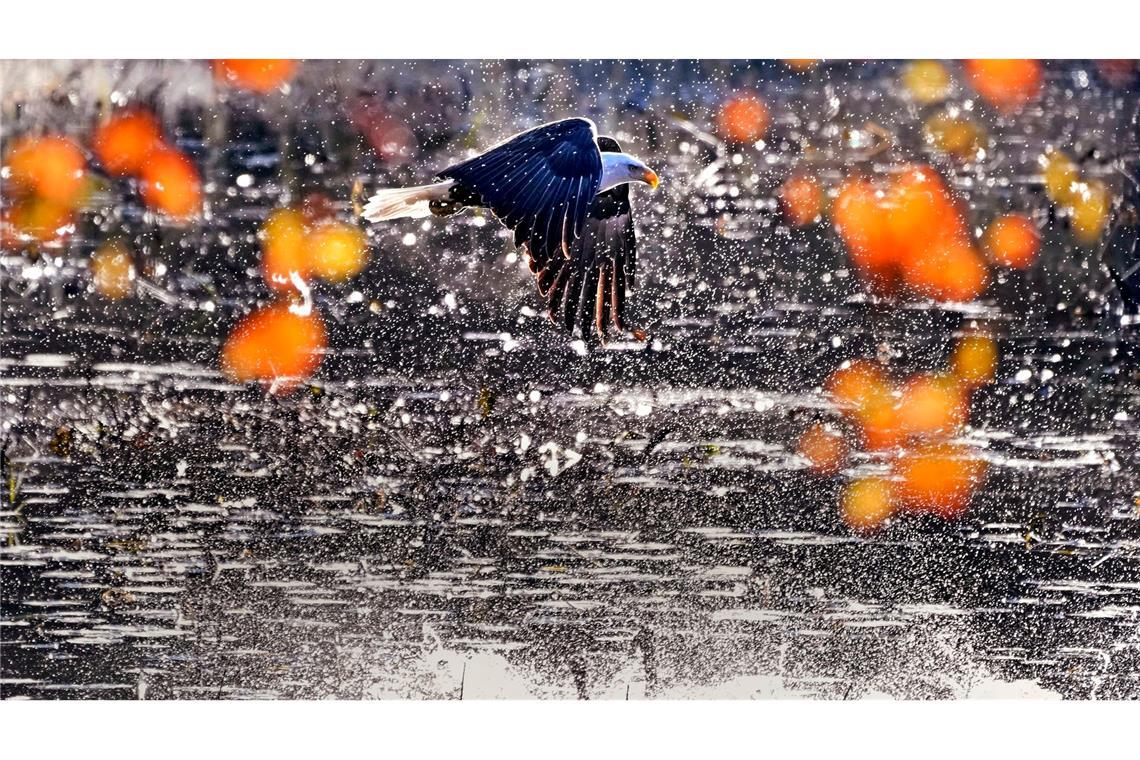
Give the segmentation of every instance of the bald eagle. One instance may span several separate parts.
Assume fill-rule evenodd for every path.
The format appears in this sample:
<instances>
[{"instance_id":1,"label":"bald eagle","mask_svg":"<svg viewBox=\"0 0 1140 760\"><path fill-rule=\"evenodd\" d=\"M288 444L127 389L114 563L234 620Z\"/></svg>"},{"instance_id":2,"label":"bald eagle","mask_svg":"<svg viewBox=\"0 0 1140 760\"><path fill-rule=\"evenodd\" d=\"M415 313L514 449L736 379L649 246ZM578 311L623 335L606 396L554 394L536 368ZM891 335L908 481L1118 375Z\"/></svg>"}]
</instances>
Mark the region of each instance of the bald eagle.
<instances>
[{"instance_id":1,"label":"bald eagle","mask_svg":"<svg viewBox=\"0 0 1140 760\"><path fill-rule=\"evenodd\" d=\"M363 210L363 217L374 222L406 217L447 216L468 208L487 208L514 233L514 244L524 248L551 320L572 332L577 324L585 338L591 320L603 340L610 326L625 332L624 307L627 292L634 287L636 244L628 183L641 182L656 188L659 177L641 161L624 153L615 139L597 135L595 125L586 118L567 118L525 131L473 158L440 171L434 184L413 187L382 189L372 196Z\"/></svg>"}]
</instances>

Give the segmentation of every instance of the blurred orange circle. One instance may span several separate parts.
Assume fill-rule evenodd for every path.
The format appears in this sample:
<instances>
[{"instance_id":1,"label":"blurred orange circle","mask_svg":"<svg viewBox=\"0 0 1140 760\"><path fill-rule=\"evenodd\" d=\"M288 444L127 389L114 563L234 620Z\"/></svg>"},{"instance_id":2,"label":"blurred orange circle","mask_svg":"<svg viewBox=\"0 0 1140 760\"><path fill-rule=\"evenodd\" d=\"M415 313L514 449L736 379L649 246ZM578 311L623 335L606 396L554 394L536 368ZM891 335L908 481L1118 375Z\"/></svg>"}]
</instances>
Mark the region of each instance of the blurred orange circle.
<instances>
[{"instance_id":1,"label":"blurred orange circle","mask_svg":"<svg viewBox=\"0 0 1140 760\"><path fill-rule=\"evenodd\" d=\"M915 436L949 436L957 433L968 420L969 402L963 386L952 377L921 374L909 379L903 386L897 407L899 423L904 434Z\"/></svg>"},{"instance_id":2,"label":"blurred orange circle","mask_svg":"<svg viewBox=\"0 0 1140 760\"><path fill-rule=\"evenodd\" d=\"M896 472L899 478L895 492L901 504L911 510L930 512L949 519L961 516L967 508L985 473L986 463L972 454L963 446L947 443L930 443L904 454L896 463Z\"/></svg>"},{"instance_id":3,"label":"blurred orange circle","mask_svg":"<svg viewBox=\"0 0 1140 760\"><path fill-rule=\"evenodd\" d=\"M298 61L290 59L217 59L213 62L216 77L223 81L240 88L263 94L269 93L292 79L297 69Z\"/></svg>"},{"instance_id":4,"label":"blurred orange circle","mask_svg":"<svg viewBox=\"0 0 1140 760\"><path fill-rule=\"evenodd\" d=\"M863 274L886 280L893 278L893 267L898 263L899 255L890 231L886 199L868 179L850 178L841 185L833 207L832 218L836 228L844 242L852 262Z\"/></svg>"},{"instance_id":5,"label":"blurred orange circle","mask_svg":"<svg viewBox=\"0 0 1140 760\"><path fill-rule=\"evenodd\" d=\"M39 137L25 137L17 140L9 153L7 161L13 182L22 190L33 192L44 200L63 206L74 206L84 188L86 176L86 163L82 152L77 144L69 138L56 135Z\"/></svg>"},{"instance_id":6,"label":"blurred orange circle","mask_svg":"<svg viewBox=\"0 0 1140 760\"><path fill-rule=\"evenodd\" d=\"M890 397L891 393L890 379L885 370L877 363L866 359L857 359L831 373L825 382L824 389L841 408L844 412L857 413L876 402Z\"/></svg>"},{"instance_id":7,"label":"blurred orange circle","mask_svg":"<svg viewBox=\"0 0 1140 760\"><path fill-rule=\"evenodd\" d=\"M971 245L955 240L936 244L932 249L909 261L904 269L904 279L915 292L941 302L968 302L976 299L983 293L988 281L988 271L982 258Z\"/></svg>"},{"instance_id":8,"label":"blurred orange circle","mask_svg":"<svg viewBox=\"0 0 1140 760\"><path fill-rule=\"evenodd\" d=\"M752 143L762 138L770 125L770 115L767 107L757 93L743 92L732 96L722 105L717 117L717 128L722 137L732 142L741 143Z\"/></svg>"},{"instance_id":9,"label":"blurred orange circle","mask_svg":"<svg viewBox=\"0 0 1140 760\"><path fill-rule=\"evenodd\" d=\"M1081 183L1076 186L1071 202L1071 212L1070 221L1074 235L1082 245L1092 245L1099 240L1108 222L1111 201L1111 197L1105 185L1097 180L1085 183Z\"/></svg>"},{"instance_id":10,"label":"blurred orange circle","mask_svg":"<svg viewBox=\"0 0 1140 760\"><path fill-rule=\"evenodd\" d=\"M793 226L800 227L808 225L817 219L822 211L823 199L822 189L815 178L807 174L800 173L790 176L781 186L779 194L786 215Z\"/></svg>"},{"instance_id":11,"label":"blurred orange circle","mask_svg":"<svg viewBox=\"0 0 1140 760\"><path fill-rule=\"evenodd\" d=\"M135 277L134 265L129 251L120 242L112 242L102 245L92 256L90 266L95 289L106 298L117 300L129 296L132 290Z\"/></svg>"},{"instance_id":12,"label":"blurred orange circle","mask_svg":"<svg viewBox=\"0 0 1140 760\"><path fill-rule=\"evenodd\" d=\"M325 327L314 311L305 315L294 313L287 304L277 303L260 309L243 318L230 334L222 350L221 364L224 375L237 382L259 381L276 384L276 390L287 393L309 378L320 365L326 344Z\"/></svg>"},{"instance_id":13,"label":"blurred orange circle","mask_svg":"<svg viewBox=\"0 0 1140 760\"><path fill-rule=\"evenodd\" d=\"M310 233L307 242L311 271L323 279L334 282L342 281L358 274L364 267L367 262L369 254L366 237L362 230L353 225L337 221L330 221L318 224Z\"/></svg>"},{"instance_id":14,"label":"blurred orange circle","mask_svg":"<svg viewBox=\"0 0 1140 760\"><path fill-rule=\"evenodd\" d=\"M992 381L995 375L998 361L998 350L996 341L990 335L974 334L962 337L955 347L951 360L951 368L954 375L969 387L976 387Z\"/></svg>"},{"instance_id":15,"label":"blurred orange circle","mask_svg":"<svg viewBox=\"0 0 1140 760\"><path fill-rule=\"evenodd\" d=\"M871 476L854 481L848 485L844 491L841 503L841 518L850 529L858 533L867 534L881 528L894 511L894 507L891 483L884 478Z\"/></svg>"},{"instance_id":16,"label":"blurred orange circle","mask_svg":"<svg viewBox=\"0 0 1140 760\"><path fill-rule=\"evenodd\" d=\"M20 247L29 242L50 243L62 240L67 236L74 219L73 211L70 207L35 196L16 199L14 205L5 210L6 218L6 245Z\"/></svg>"},{"instance_id":17,"label":"blurred orange circle","mask_svg":"<svg viewBox=\"0 0 1140 760\"><path fill-rule=\"evenodd\" d=\"M191 217L200 211L202 196L201 183L197 169L186 155L172 148L162 148L151 153L144 162L141 173L143 199L148 206L179 219Z\"/></svg>"},{"instance_id":18,"label":"blurred orange circle","mask_svg":"<svg viewBox=\"0 0 1140 760\"><path fill-rule=\"evenodd\" d=\"M148 156L163 145L163 135L157 120L148 112L135 110L118 113L96 129L92 144L95 153L106 170L113 175L135 174L141 170Z\"/></svg>"},{"instance_id":19,"label":"blurred orange circle","mask_svg":"<svg viewBox=\"0 0 1140 760\"><path fill-rule=\"evenodd\" d=\"M965 62L966 73L971 84L981 97L998 109L1004 112L1016 112L1038 97L1042 87L1043 76L1041 62L1031 59L972 59Z\"/></svg>"},{"instance_id":20,"label":"blurred orange circle","mask_svg":"<svg viewBox=\"0 0 1140 760\"><path fill-rule=\"evenodd\" d=\"M872 361L860 359L832 373L825 384L825 390L840 406L842 411L859 426L860 436L865 447L872 450L882 450L892 448L902 439L894 397L894 385L884 369Z\"/></svg>"},{"instance_id":21,"label":"blurred orange circle","mask_svg":"<svg viewBox=\"0 0 1140 760\"><path fill-rule=\"evenodd\" d=\"M810 70L816 67L819 63L821 59L783 59L786 64L792 69L798 72L802 72Z\"/></svg>"},{"instance_id":22,"label":"blurred orange circle","mask_svg":"<svg viewBox=\"0 0 1140 760\"><path fill-rule=\"evenodd\" d=\"M822 475L834 475L840 470L847 457L848 448L843 436L817 422L805 431L798 442L797 453L808 460L809 466L816 473Z\"/></svg>"},{"instance_id":23,"label":"blurred orange circle","mask_svg":"<svg viewBox=\"0 0 1140 760\"><path fill-rule=\"evenodd\" d=\"M304 279L311 270L307 247L307 229L303 213L294 209L282 208L272 211L262 227L261 234L262 246L262 272L265 280L271 288L281 291L291 289L290 273L295 272Z\"/></svg>"},{"instance_id":24,"label":"blurred orange circle","mask_svg":"<svg viewBox=\"0 0 1140 760\"><path fill-rule=\"evenodd\" d=\"M993 221L987 229L983 239L985 248L993 261L1004 266L1022 269L1027 268L1036 260L1040 245L1040 234L1030 218L1024 215L1011 213L999 217Z\"/></svg>"},{"instance_id":25,"label":"blurred orange circle","mask_svg":"<svg viewBox=\"0 0 1140 760\"><path fill-rule=\"evenodd\" d=\"M963 221L940 174L929 166L916 166L908 169L895 178L887 197L888 227L903 265L927 253L930 248L949 239L963 239L966 234Z\"/></svg>"},{"instance_id":26,"label":"blurred orange circle","mask_svg":"<svg viewBox=\"0 0 1140 760\"><path fill-rule=\"evenodd\" d=\"M1048 197L1055 203L1062 203L1069 202L1074 198L1080 177L1078 168L1074 161L1062 151L1053 149L1046 152L1040 159L1042 166L1043 180Z\"/></svg>"}]
</instances>

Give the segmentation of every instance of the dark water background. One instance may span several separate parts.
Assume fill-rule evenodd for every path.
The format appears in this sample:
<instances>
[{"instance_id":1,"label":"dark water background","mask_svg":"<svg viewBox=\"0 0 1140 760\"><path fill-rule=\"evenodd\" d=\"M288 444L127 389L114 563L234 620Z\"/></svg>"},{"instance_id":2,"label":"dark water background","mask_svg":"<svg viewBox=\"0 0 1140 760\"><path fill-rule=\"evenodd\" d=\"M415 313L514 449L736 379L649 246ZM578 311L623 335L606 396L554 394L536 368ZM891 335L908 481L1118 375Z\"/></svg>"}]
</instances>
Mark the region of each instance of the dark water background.
<instances>
[{"instance_id":1,"label":"dark water background","mask_svg":"<svg viewBox=\"0 0 1140 760\"><path fill-rule=\"evenodd\" d=\"M2 696L44 698L698 697L947 697L1017 695L1099 698L1140 696L1140 525L1136 327L1124 321L1097 249L1076 249L1062 219L1046 226L1042 259L1025 275L1004 274L972 307L879 304L864 298L828 225L791 232L781 223L774 191L792 169L806 164L832 184L854 165L882 168L898 160L933 160L970 204L973 225L1010 206L1050 215L1034 162L1047 145L1062 145L1119 194L1119 170L1134 155L1136 91L1112 90L1083 62L1049 65L1045 97L1017 119L978 112L993 140L984 162L960 166L926 154L918 134L925 112L899 97L895 64L830 64L800 76L775 63L308 63L289 91L261 99L215 91L204 64L4 64L3 139L40 125L83 135L104 105L122 98L154 104L179 145L194 155L208 183L205 221L180 229L146 213L125 181L98 196L66 249L35 258L6 251L1 259L5 511L1 514ZM529 274L497 230L466 217L370 228L371 264L355 281L314 288L329 333L329 352L312 384L285 398L230 384L218 372L218 347L235 321L270 294L258 275L257 227L268 210L321 189L349 219L352 187L424 180L459 154L535 123L572 114L589 115L663 176L658 193L634 191L642 254L634 323L649 331L647 343L584 344L554 330L540 313ZM977 394L965 439L991 466L968 515L954 524L908 517L869 539L853 537L837 518L837 494L848 477L881 466L865 455L834 482L808 474L794 442L811 422L837 417L818 385L845 358L880 355L905 372L940 367L960 331L984 322L1000 336L998 380ZM729 151L707 136L714 104L743 84L767 96L775 121L764 150ZM112 304L90 291L87 255L110 234L127 235L144 265L135 297ZM414 136L413 154L379 159L352 121L364 107L396 115ZM896 145L871 156L869 120L894 132Z\"/></svg>"}]
</instances>

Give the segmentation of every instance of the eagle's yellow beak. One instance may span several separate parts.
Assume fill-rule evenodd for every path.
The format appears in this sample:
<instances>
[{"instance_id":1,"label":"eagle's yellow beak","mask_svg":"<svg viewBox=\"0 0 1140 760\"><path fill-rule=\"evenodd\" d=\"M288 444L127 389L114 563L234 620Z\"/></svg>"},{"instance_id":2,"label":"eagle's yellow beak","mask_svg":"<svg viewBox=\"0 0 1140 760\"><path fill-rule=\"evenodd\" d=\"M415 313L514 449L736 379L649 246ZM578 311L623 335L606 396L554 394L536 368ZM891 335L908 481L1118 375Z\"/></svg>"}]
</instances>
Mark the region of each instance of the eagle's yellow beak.
<instances>
[{"instance_id":1,"label":"eagle's yellow beak","mask_svg":"<svg viewBox=\"0 0 1140 760\"><path fill-rule=\"evenodd\" d=\"M656 189L659 183L659 177L652 169L646 169L643 179L652 189Z\"/></svg>"}]
</instances>

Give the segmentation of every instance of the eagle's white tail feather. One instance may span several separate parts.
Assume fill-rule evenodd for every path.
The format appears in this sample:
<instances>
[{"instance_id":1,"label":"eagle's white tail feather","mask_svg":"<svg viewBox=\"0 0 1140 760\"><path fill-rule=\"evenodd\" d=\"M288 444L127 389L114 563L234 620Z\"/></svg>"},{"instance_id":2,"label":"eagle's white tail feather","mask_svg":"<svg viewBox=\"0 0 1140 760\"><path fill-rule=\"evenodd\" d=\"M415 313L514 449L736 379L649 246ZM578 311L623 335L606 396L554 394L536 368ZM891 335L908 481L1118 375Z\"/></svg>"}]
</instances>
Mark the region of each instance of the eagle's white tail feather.
<instances>
[{"instance_id":1,"label":"eagle's white tail feather","mask_svg":"<svg viewBox=\"0 0 1140 760\"><path fill-rule=\"evenodd\" d=\"M418 218L428 216L430 212L429 203L434 200L446 200L454 181L449 181L427 185L402 188L392 188L380 189L369 199L362 212L362 216L369 221L376 222L400 218Z\"/></svg>"}]
</instances>

